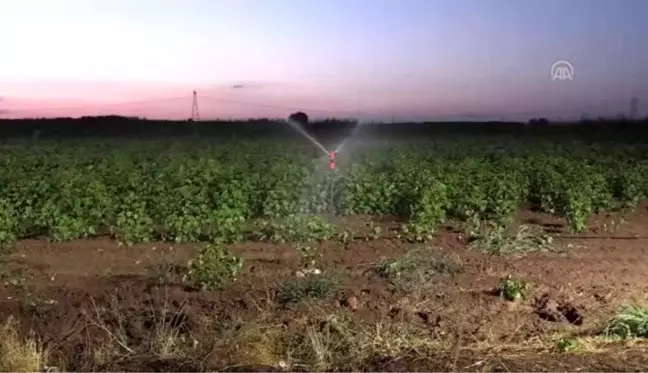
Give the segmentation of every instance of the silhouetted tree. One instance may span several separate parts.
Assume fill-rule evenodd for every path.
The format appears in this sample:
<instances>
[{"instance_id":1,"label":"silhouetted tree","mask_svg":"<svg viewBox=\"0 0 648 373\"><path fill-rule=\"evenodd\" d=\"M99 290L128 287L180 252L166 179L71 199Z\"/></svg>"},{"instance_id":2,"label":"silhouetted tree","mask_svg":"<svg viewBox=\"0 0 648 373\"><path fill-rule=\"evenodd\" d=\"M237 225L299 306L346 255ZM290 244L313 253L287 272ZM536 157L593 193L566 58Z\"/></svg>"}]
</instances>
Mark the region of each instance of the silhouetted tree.
<instances>
[{"instance_id":1,"label":"silhouetted tree","mask_svg":"<svg viewBox=\"0 0 648 373\"><path fill-rule=\"evenodd\" d=\"M148 120L144 118L111 115L99 117L10 119L0 116L0 139L11 138L31 139L33 144L43 139L87 137L104 138L108 137L135 138L169 137L195 135L202 137L251 138L267 138L271 136L281 137L287 134L294 135L293 129L285 125L285 120L275 119L224 120L216 121L190 121ZM395 136L399 134L418 137L427 136L436 136L444 133L481 134L525 134L593 136L593 138L608 140L613 139L648 142L648 122L620 121L612 118L570 123L562 122L551 123L545 118L534 118L529 121L527 126L520 126L521 123L491 122L446 123L438 122L417 123L413 122L403 122L396 125L390 122L384 122L365 127L363 131L378 136ZM306 123L302 126L315 137L323 139L329 137L337 139L341 136L347 136L355 127L354 121L331 118L321 121L309 121L307 115L301 111L289 115L292 119L300 123Z\"/></svg>"},{"instance_id":2,"label":"silhouetted tree","mask_svg":"<svg viewBox=\"0 0 648 373\"><path fill-rule=\"evenodd\" d=\"M529 126L540 127L545 127L549 125L549 122L547 118L533 118L529 120L528 124Z\"/></svg>"},{"instance_id":3,"label":"silhouetted tree","mask_svg":"<svg viewBox=\"0 0 648 373\"><path fill-rule=\"evenodd\" d=\"M289 117L289 119L297 122L303 125L309 124L308 123L308 119L309 119L306 113L300 111L298 112L292 113Z\"/></svg>"}]
</instances>

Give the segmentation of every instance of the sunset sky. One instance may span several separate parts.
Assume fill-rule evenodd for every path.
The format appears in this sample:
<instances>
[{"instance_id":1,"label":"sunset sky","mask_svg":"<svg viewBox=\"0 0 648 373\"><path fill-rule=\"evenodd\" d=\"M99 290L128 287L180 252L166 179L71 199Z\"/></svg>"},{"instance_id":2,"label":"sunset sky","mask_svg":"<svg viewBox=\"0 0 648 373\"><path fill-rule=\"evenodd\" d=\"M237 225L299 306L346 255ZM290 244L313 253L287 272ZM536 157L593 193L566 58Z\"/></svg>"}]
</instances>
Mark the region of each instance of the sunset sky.
<instances>
[{"instance_id":1,"label":"sunset sky","mask_svg":"<svg viewBox=\"0 0 648 373\"><path fill-rule=\"evenodd\" d=\"M197 90L202 118L284 117L298 108L316 117L361 117L375 119L503 119L524 120L535 116L577 118L584 113L594 116L628 112L631 97L640 98L640 113L648 116L648 0L80 0L0 0L0 111L7 110L3 117L64 116L116 114L164 118L187 118L191 113L192 90ZM556 60L568 60L574 67L574 80L553 81L549 69ZM235 84L244 84L242 89L229 88Z\"/></svg>"}]
</instances>

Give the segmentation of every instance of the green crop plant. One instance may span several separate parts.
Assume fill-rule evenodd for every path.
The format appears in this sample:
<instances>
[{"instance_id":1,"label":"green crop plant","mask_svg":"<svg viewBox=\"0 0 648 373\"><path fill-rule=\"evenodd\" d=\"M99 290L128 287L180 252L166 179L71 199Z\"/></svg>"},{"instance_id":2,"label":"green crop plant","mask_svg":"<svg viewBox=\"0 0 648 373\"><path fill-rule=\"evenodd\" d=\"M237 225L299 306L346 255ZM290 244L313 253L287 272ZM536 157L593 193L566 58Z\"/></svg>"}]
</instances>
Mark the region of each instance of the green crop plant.
<instances>
[{"instance_id":1,"label":"green crop plant","mask_svg":"<svg viewBox=\"0 0 648 373\"><path fill-rule=\"evenodd\" d=\"M149 214L149 209L146 203L138 198L133 192L124 198L126 202L121 205L121 208L116 217L116 222L112 229L112 233L119 242L130 246L137 243L150 241L154 232L154 222L152 218Z\"/></svg>"},{"instance_id":2,"label":"green crop plant","mask_svg":"<svg viewBox=\"0 0 648 373\"><path fill-rule=\"evenodd\" d=\"M393 174L377 169L370 164L366 165L354 165L349 171L344 184L340 199L341 209L345 214L364 214L375 215L392 214L396 212L399 196L401 192L397 181L392 178Z\"/></svg>"},{"instance_id":3,"label":"green crop plant","mask_svg":"<svg viewBox=\"0 0 648 373\"><path fill-rule=\"evenodd\" d=\"M11 201L5 198L0 198L0 245L4 245L15 241L17 237L17 233L19 226L19 222L17 218L17 212Z\"/></svg>"},{"instance_id":4,"label":"green crop plant","mask_svg":"<svg viewBox=\"0 0 648 373\"><path fill-rule=\"evenodd\" d=\"M318 216L293 214L286 217L272 220L260 220L256 222L256 237L262 241L285 242L312 242L332 239L336 233L336 227L324 218Z\"/></svg>"},{"instance_id":5,"label":"green crop plant","mask_svg":"<svg viewBox=\"0 0 648 373\"><path fill-rule=\"evenodd\" d=\"M96 234L98 229L106 225L106 220L114 206L113 201L105 184L99 179L83 170L68 170L59 175L57 184L41 207L40 216L43 225L47 227L51 237L55 240L61 241L87 237Z\"/></svg>"},{"instance_id":6,"label":"green crop plant","mask_svg":"<svg viewBox=\"0 0 648 373\"><path fill-rule=\"evenodd\" d=\"M274 165L270 170L267 182L268 186L264 194L264 200L262 206L262 211L263 217L270 219L284 217L288 215L299 213L300 205L301 192L305 185L304 181L307 176L307 169L298 165L282 163Z\"/></svg>"},{"instance_id":7,"label":"green crop plant","mask_svg":"<svg viewBox=\"0 0 648 373\"><path fill-rule=\"evenodd\" d=\"M645 176L648 175L648 165L644 164L630 165L625 171L615 175L613 173L612 177L616 177L615 191L625 207L636 207L640 201L648 197L648 178Z\"/></svg>"},{"instance_id":8,"label":"green crop plant","mask_svg":"<svg viewBox=\"0 0 648 373\"><path fill-rule=\"evenodd\" d=\"M126 141L39 141L37 151L18 145L0 145L0 241L5 243L42 234L53 240L67 240L88 237L110 231L117 240L129 244L160 239L179 242L205 241L234 242L247 239L250 233L259 240L289 241L298 243L340 238L339 228L330 223L330 215L394 216L404 221L401 237L416 241L428 240L442 224L459 222L508 228L521 208L535 208L564 219L572 231L583 232L593 214L621 209L627 213L648 196L648 165L643 159L648 146L623 147L579 141L499 136L490 138L443 137L409 144L394 144L354 150L353 155L338 164L337 172L330 172L315 158L309 146L273 139L229 142L148 140ZM382 236L382 232L371 231L368 238Z\"/></svg>"},{"instance_id":9,"label":"green crop plant","mask_svg":"<svg viewBox=\"0 0 648 373\"><path fill-rule=\"evenodd\" d=\"M429 169L412 176L409 192L405 194L406 198L404 209L409 222L402 226L402 236L411 241L420 242L430 240L438 225L445 221L449 203L447 186L441 180L441 176Z\"/></svg>"}]
</instances>

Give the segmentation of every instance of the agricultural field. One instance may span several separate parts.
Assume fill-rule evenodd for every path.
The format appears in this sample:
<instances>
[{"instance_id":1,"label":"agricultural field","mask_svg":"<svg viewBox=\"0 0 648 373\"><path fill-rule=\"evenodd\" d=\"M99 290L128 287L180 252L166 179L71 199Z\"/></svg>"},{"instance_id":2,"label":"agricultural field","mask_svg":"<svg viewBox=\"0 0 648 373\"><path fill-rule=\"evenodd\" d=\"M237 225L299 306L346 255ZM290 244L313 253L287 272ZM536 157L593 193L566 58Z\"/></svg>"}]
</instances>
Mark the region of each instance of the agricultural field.
<instances>
[{"instance_id":1,"label":"agricultural field","mask_svg":"<svg viewBox=\"0 0 648 373\"><path fill-rule=\"evenodd\" d=\"M0 371L68 370L224 371L558 371L638 371L648 365L648 171L648 146L510 137L448 136L429 141L354 140L338 155L336 171L328 170L328 160L309 144L297 140L213 141L205 140L83 140L2 145L0 153Z\"/></svg>"}]
</instances>

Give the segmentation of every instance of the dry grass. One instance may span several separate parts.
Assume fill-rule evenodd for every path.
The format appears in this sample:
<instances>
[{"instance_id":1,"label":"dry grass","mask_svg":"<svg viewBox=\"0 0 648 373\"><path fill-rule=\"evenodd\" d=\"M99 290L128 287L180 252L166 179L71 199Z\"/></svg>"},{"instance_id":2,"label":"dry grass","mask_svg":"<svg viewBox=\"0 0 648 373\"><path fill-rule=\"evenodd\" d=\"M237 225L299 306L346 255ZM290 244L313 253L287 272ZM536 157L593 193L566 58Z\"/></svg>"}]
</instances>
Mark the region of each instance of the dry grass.
<instances>
[{"instance_id":1,"label":"dry grass","mask_svg":"<svg viewBox=\"0 0 648 373\"><path fill-rule=\"evenodd\" d=\"M508 342L494 337L477 341L458 325L448 326L449 333L441 335L430 330L429 326L406 322L397 322L389 318L371 323L360 321L352 312L313 307L291 328L277 322L273 301L269 300L264 308L259 308L258 318L254 320L239 319L234 321L216 320L211 315L200 315L204 320L196 343L187 343L186 334L180 332L181 323L170 322L178 313L173 313L170 319L161 311L148 341L144 341L139 347L122 338L124 331L118 330L120 323L110 322L105 318L94 318L92 325L107 332L106 343L91 346L97 366L117 362L126 363L131 359L150 355L160 360L173 359L196 362L206 370L257 367L301 371L360 370L375 369L375 361L424 359L428 361L435 357L442 360L448 370L487 370L505 366L512 369L520 364L539 364L538 357L559 354L584 357L605 354L621 362L627 354L648 352L648 342L644 339L615 340L595 335L595 328L574 334L574 330L549 330L525 341L522 336L511 335ZM12 319L2 327L0 365L0 371L38 371L46 364L47 352L33 339L20 339ZM96 309L94 315L101 315Z\"/></svg>"},{"instance_id":2,"label":"dry grass","mask_svg":"<svg viewBox=\"0 0 648 373\"><path fill-rule=\"evenodd\" d=\"M154 330L149 347L149 352L158 358L162 359L179 358L186 357L191 347L197 347L197 341L186 337L181 331L185 324L186 302L181 305L177 311L171 312L168 302L168 289L164 287L164 292L163 301L159 309L156 310L151 299L151 313L154 319Z\"/></svg>"},{"instance_id":3,"label":"dry grass","mask_svg":"<svg viewBox=\"0 0 648 373\"><path fill-rule=\"evenodd\" d=\"M21 338L15 320L11 317L0 327L0 371L27 372L32 372L41 371L47 364L48 353L37 340L31 336L27 338Z\"/></svg>"},{"instance_id":4,"label":"dry grass","mask_svg":"<svg viewBox=\"0 0 648 373\"><path fill-rule=\"evenodd\" d=\"M314 306L309 309L308 315L297 320L291 329L282 324L272 323L276 316L270 309L265 309L256 320L238 320L221 327L218 331L214 328L212 348L203 360L203 366L212 369L227 369L256 366L302 371L363 370L377 357L394 358L414 354L432 354L440 348L449 348L426 329L405 323L394 323L387 319L381 322L373 324L359 322L351 313L344 311L332 311Z\"/></svg>"},{"instance_id":5,"label":"dry grass","mask_svg":"<svg viewBox=\"0 0 648 373\"><path fill-rule=\"evenodd\" d=\"M102 367L116 362L132 360L144 357L153 357L160 360L175 359L181 359L191 360L199 342L182 331L185 325L186 304L182 304L175 312L169 308L168 293L160 291L158 304L151 297L148 302L149 310L142 310L142 315L151 318L152 327L150 333L145 340L136 342L129 337L129 322L128 318L134 315L127 315L127 310L122 309L117 299L113 297L107 307L98 304L91 299L91 310L82 312L85 318L85 326L88 333L102 338L96 338L86 346L86 351L91 360L88 364L93 367Z\"/></svg>"},{"instance_id":6,"label":"dry grass","mask_svg":"<svg viewBox=\"0 0 648 373\"><path fill-rule=\"evenodd\" d=\"M292 364L290 346L287 339L288 333L283 325L274 325L252 321L248 322L233 323L214 339L213 348L204 359L206 365L218 365L225 366L229 369L242 366L253 366L282 367ZM209 360L215 356L222 357L227 356L226 360L217 363Z\"/></svg>"},{"instance_id":7,"label":"dry grass","mask_svg":"<svg viewBox=\"0 0 648 373\"><path fill-rule=\"evenodd\" d=\"M430 359L434 357L444 360L448 370L485 369L498 369L504 366L521 366L515 364L540 364L543 360L537 356L552 356L555 361L556 353L587 356L598 354L610 355L611 361L623 362L623 355L647 351L648 343L637 339L618 343L595 335L597 328L582 332L580 337L573 335L577 329L567 325L548 326L545 331L537 330L537 335L531 339L523 331L529 331L528 320L519 324L517 330L502 341L500 334L493 331L493 338L477 339L461 326L458 319L456 325L447 325L442 335L425 325L408 322L398 322L388 317L373 323L363 322L348 311L312 306L297 323L298 327L288 328L282 324L273 323L277 316L273 309L276 300L268 299L264 309L259 308L260 319L252 321L240 320L217 333L218 348L212 351L213 355L229 357L227 363L214 361L205 365L211 369L240 366L243 361L246 366L260 366L302 371L359 370L375 369L375 361ZM428 299L416 290L407 297L410 305L422 306L428 303ZM490 328L497 329L498 325L493 324Z\"/></svg>"},{"instance_id":8,"label":"dry grass","mask_svg":"<svg viewBox=\"0 0 648 373\"><path fill-rule=\"evenodd\" d=\"M430 286L434 284L434 279L440 275L453 275L461 272L462 268L461 260L457 257L447 255L431 248L425 248L423 249L413 250L400 257L387 260L383 260L375 264L373 269L376 274L386 279L395 286L404 291L411 293L420 292L424 293L428 291Z\"/></svg>"},{"instance_id":9,"label":"dry grass","mask_svg":"<svg viewBox=\"0 0 648 373\"><path fill-rule=\"evenodd\" d=\"M286 337L292 341L291 345L296 346L288 360L292 362L290 369L314 371L341 370L365 370L368 364L372 363L375 358L397 358L405 355L416 354L429 354L442 347L442 343L425 329L415 327L407 323L394 323L388 320L372 324L357 322L348 312L337 312L326 314L325 310L319 310L320 317L316 316L307 321L303 329Z\"/></svg>"}]
</instances>

